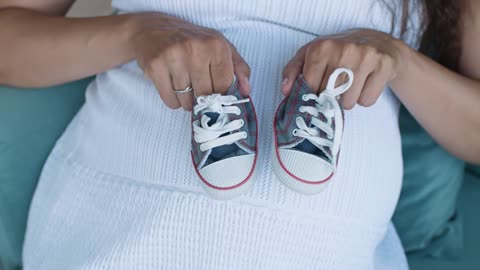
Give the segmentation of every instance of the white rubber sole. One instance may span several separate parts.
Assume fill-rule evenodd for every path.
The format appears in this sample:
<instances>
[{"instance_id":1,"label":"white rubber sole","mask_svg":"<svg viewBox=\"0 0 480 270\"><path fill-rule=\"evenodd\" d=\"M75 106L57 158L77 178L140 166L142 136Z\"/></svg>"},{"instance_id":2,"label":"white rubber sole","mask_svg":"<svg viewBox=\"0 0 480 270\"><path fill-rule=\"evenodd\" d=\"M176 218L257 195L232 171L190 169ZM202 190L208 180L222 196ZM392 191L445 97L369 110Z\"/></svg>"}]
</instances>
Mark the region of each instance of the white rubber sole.
<instances>
[{"instance_id":1,"label":"white rubber sole","mask_svg":"<svg viewBox=\"0 0 480 270\"><path fill-rule=\"evenodd\" d=\"M201 184L206 193L215 199L225 200L234 198L244 193L251 187L252 177L253 176L256 163L256 154L250 155L242 155L226 159L207 166L199 170L195 170L198 176Z\"/></svg>"},{"instance_id":2,"label":"white rubber sole","mask_svg":"<svg viewBox=\"0 0 480 270\"><path fill-rule=\"evenodd\" d=\"M213 198L219 200L229 200L237 197L243 194L249 190L253 185L252 182L253 182L252 178L253 176L241 185L235 188L229 189L216 189L209 186L205 183L202 181L200 181L202 187L205 191L208 194Z\"/></svg>"},{"instance_id":3,"label":"white rubber sole","mask_svg":"<svg viewBox=\"0 0 480 270\"><path fill-rule=\"evenodd\" d=\"M275 147L274 144L272 151L272 157L271 157L273 165L273 170L279 181L293 191L307 195L314 195L320 193L327 188L331 180L329 180L323 183L313 184L306 183L298 180L289 175L281 166L276 154Z\"/></svg>"}]
</instances>

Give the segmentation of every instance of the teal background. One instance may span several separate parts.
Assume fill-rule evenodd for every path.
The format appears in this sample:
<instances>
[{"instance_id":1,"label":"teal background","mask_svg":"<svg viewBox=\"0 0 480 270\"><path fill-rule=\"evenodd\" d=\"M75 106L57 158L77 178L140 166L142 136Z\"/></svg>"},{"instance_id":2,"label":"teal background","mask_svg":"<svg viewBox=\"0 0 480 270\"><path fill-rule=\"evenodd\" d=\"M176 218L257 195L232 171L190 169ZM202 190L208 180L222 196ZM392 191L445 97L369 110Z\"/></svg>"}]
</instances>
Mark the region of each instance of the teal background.
<instances>
[{"instance_id":1,"label":"teal background","mask_svg":"<svg viewBox=\"0 0 480 270\"><path fill-rule=\"evenodd\" d=\"M9 270L20 266L21 251L24 235L28 210L32 195L43 164L55 142L69 122L84 102L84 92L91 78L62 85L41 89L19 89L0 86L0 269Z\"/></svg>"},{"instance_id":2,"label":"teal background","mask_svg":"<svg viewBox=\"0 0 480 270\"><path fill-rule=\"evenodd\" d=\"M475 175L471 173L467 173L465 177L463 186L459 198L459 210L462 214L463 218L464 242L464 246L463 251L457 259L439 258L434 259L427 257L423 257L409 256L409 263L412 270L480 270L480 213L479 209L480 205L480 175Z\"/></svg>"},{"instance_id":3,"label":"teal background","mask_svg":"<svg viewBox=\"0 0 480 270\"><path fill-rule=\"evenodd\" d=\"M463 183L465 168L465 162L451 155L433 140L431 136L425 131L402 105L400 112L399 123L402 136L402 148L404 163L404 172L402 188L398 204L393 217L393 221L407 253L417 256L425 256L449 258L456 258L462 254L463 244L463 214L457 207L458 195Z\"/></svg>"}]
</instances>

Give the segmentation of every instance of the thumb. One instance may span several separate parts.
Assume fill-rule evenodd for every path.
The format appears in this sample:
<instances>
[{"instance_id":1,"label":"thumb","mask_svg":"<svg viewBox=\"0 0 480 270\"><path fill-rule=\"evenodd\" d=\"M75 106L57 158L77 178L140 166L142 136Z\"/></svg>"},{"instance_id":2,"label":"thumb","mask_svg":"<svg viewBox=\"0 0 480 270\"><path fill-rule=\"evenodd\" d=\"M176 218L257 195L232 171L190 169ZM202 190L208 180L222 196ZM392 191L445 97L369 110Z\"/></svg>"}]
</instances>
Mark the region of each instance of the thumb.
<instances>
[{"instance_id":1,"label":"thumb","mask_svg":"<svg viewBox=\"0 0 480 270\"><path fill-rule=\"evenodd\" d=\"M303 68L305 56L305 51L302 47L297 53L287 64L283 69L281 90L283 94L287 96L290 92L293 85L296 79L299 75L301 72Z\"/></svg>"}]
</instances>

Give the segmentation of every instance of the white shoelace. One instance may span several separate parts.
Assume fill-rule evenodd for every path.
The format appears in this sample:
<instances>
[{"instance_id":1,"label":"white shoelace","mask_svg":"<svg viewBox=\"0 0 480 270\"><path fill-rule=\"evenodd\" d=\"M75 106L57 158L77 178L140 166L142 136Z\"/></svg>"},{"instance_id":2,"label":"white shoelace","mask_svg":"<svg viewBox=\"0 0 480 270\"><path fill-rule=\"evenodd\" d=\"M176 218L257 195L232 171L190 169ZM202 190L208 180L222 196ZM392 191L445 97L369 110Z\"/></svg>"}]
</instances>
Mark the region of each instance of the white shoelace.
<instances>
[{"instance_id":1,"label":"white shoelace","mask_svg":"<svg viewBox=\"0 0 480 270\"><path fill-rule=\"evenodd\" d=\"M302 106L299 108L300 112L310 114L312 117L312 125L315 127L308 127L305 121L302 117L297 117L296 122L297 128L293 130L293 135L299 137L305 138L318 148L322 150L323 147L329 147L334 157L338 153L340 146L340 140L342 136L343 128L343 120L340 106L338 103L337 97L347 91L352 85L354 76L351 70L343 68L337 68L329 78L326 89L318 96L314 94L306 94L302 96L303 101L315 100L315 106ZM335 88L335 84L338 78L342 73L346 73L348 77L348 81L344 84ZM327 134L327 139L319 137L321 130ZM319 119L318 117L320 113L324 115L326 119L325 122ZM336 129L333 130L332 125L333 119L335 122Z\"/></svg>"},{"instance_id":2,"label":"white shoelace","mask_svg":"<svg viewBox=\"0 0 480 270\"><path fill-rule=\"evenodd\" d=\"M208 96L203 96L197 97L197 103L194 107L193 113L196 115L201 112L206 113L211 112L220 114L219 115L216 122L211 125L207 124L210 122L211 118L204 114L200 121L193 122L194 140L198 143L200 143L200 150L203 152L219 146L231 144L241 139L247 138L248 134L245 132L237 132L222 136L220 135L240 129L246 123L241 119L237 119L229 122L228 114L233 114L240 115L241 111L236 104L250 102L249 98L238 100L234 95L227 95L213 94Z\"/></svg>"}]
</instances>

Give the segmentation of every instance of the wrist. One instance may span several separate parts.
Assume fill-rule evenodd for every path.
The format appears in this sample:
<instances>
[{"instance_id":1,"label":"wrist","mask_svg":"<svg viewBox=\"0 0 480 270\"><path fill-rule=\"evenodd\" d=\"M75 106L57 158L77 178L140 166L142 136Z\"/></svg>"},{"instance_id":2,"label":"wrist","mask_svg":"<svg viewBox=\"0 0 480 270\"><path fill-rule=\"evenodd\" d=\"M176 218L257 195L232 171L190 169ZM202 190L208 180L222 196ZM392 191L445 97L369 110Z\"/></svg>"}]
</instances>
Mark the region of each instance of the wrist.
<instances>
[{"instance_id":1,"label":"wrist","mask_svg":"<svg viewBox=\"0 0 480 270\"><path fill-rule=\"evenodd\" d=\"M403 40L396 39L393 43L396 48L397 54L397 66L395 76L390 83L394 90L398 84L406 79L415 51L402 41Z\"/></svg>"},{"instance_id":2,"label":"wrist","mask_svg":"<svg viewBox=\"0 0 480 270\"><path fill-rule=\"evenodd\" d=\"M125 35L126 43L128 48L127 49L130 55L134 58L136 54L135 51L135 45L134 41L137 36L141 33L144 28L145 23L142 14L129 14L125 15L124 23L122 26L122 31Z\"/></svg>"}]
</instances>

